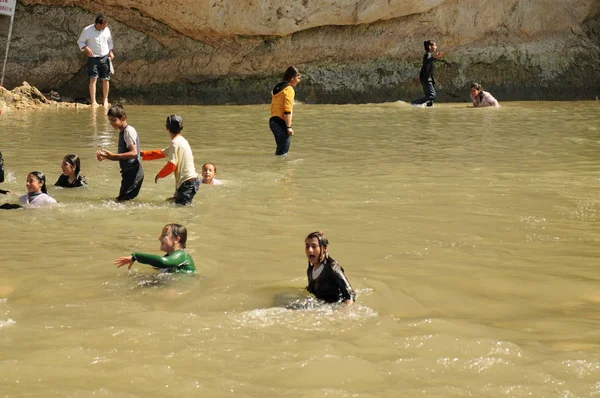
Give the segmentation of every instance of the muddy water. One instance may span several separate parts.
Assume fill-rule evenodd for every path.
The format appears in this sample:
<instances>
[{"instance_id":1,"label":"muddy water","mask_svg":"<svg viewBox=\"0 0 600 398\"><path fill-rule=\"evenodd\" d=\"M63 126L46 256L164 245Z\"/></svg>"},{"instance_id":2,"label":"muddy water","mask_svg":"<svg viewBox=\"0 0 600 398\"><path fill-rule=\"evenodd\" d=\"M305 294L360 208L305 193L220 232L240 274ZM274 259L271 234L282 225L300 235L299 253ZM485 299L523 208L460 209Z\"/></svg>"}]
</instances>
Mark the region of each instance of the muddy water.
<instances>
[{"instance_id":1,"label":"muddy water","mask_svg":"<svg viewBox=\"0 0 600 398\"><path fill-rule=\"evenodd\" d=\"M598 282L600 222L600 105L596 103L506 103L501 109L470 109L454 104L425 109L398 104L330 106L296 105L294 124L296 132L288 159L274 157L275 143L267 126L268 106L179 107L128 106L129 122L139 131L143 149L161 148L169 144L164 122L169 113L181 113L198 168L205 162L216 163L223 186L203 186L190 207L178 208L164 202L175 190L172 178L153 182L164 161L144 162L146 177L140 196L132 203L115 204L120 178L116 162L96 162L93 152L102 146L114 151L117 136L100 110L91 109L4 113L0 118L0 140L8 177L0 187L14 192L1 200L14 203L25 190L26 174L33 170L45 171L51 184L59 177L61 157L72 152L79 154L90 186L81 190L49 189L60 204L55 208L0 211L1 254L0 277L0 382L3 396L85 396L153 397L176 396L244 397L553 396L588 396L600 394L600 286ZM343 266L358 295L357 304L349 308L321 307L289 311L284 305L307 298L303 238L313 230L324 230L331 242L330 252ZM114 258L136 251L160 253L158 239L163 224L181 222L189 229L188 249L200 270L196 277L159 275L150 267L136 263L131 272L113 265Z\"/></svg>"}]
</instances>

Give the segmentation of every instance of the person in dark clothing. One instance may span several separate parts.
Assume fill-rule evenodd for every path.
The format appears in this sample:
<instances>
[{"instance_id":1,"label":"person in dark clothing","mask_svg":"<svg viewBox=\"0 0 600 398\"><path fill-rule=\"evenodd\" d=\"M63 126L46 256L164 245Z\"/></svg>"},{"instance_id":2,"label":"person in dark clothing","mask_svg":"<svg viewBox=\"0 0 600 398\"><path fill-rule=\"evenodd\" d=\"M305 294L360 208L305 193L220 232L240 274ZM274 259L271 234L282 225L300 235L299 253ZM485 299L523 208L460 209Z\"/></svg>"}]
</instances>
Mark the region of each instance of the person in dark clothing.
<instances>
[{"instance_id":1,"label":"person in dark clothing","mask_svg":"<svg viewBox=\"0 0 600 398\"><path fill-rule=\"evenodd\" d=\"M420 105L425 104L429 107L433 106L433 102L436 98L434 69L435 71L435 61L442 59L444 54L441 52L437 51L437 46L435 42L431 40L428 40L424 42L425 53L423 59L423 64L419 76L420 82L423 87L424 97L421 98L412 102L411 105Z\"/></svg>"},{"instance_id":2,"label":"person in dark clothing","mask_svg":"<svg viewBox=\"0 0 600 398\"><path fill-rule=\"evenodd\" d=\"M109 160L118 161L120 166L122 179L119 195L116 199L118 201L126 201L134 199L139 193L144 179L144 175L141 160L140 141L139 136L134 127L128 124L126 112L122 105L118 104L113 106L108 110L107 115L109 122L114 129L120 131L118 141L118 153L113 153L105 149L97 150L96 155L97 161Z\"/></svg>"},{"instance_id":3,"label":"person in dark clothing","mask_svg":"<svg viewBox=\"0 0 600 398\"><path fill-rule=\"evenodd\" d=\"M328 253L328 240L321 231L309 234L305 240L305 251L308 261L308 267L307 271L308 283L307 290L318 298L330 303L342 302L346 304L352 304L355 300L356 296L345 274L344 270L337 261L330 257Z\"/></svg>"},{"instance_id":4,"label":"person in dark clothing","mask_svg":"<svg viewBox=\"0 0 600 398\"><path fill-rule=\"evenodd\" d=\"M289 151L291 143L291 138L294 134L292 127L293 108L295 95L294 87L301 81L301 74L299 70L291 65L285 72L283 76L283 81L277 84L272 91L271 116L269 121L269 125L276 141L276 150L275 155L286 155Z\"/></svg>"},{"instance_id":5,"label":"person in dark clothing","mask_svg":"<svg viewBox=\"0 0 600 398\"><path fill-rule=\"evenodd\" d=\"M67 188L72 188L86 186L87 182L86 178L81 174L81 167L80 158L75 154L67 154L63 159L61 166L62 172L63 172L54 185L57 186Z\"/></svg>"}]
</instances>

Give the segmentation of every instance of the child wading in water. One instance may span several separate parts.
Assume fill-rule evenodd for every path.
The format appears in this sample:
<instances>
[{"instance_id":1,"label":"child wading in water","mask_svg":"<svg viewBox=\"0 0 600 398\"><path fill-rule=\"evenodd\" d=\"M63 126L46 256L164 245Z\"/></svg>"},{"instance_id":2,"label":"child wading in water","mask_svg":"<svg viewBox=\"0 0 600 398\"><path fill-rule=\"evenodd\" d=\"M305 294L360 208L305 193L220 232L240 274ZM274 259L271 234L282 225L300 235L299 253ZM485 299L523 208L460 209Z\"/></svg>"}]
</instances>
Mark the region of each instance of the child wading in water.
<instances>
[{"instance_id":1,"label":"child wading in water","mask_svg":"<svg viewBox=\"0 0 600 398\"><path fill-rule=\"evenodd\" d=\"M113 264L117 264L117 268L128 265L128 269L131 269L135 261L160 269L166 272L177 273L196 273L195 265L191 256L183 250L186 248L187 230L183 225L177 224L167 224L163 229L159 238L160 246L160 250L166 252L165 256L141 253L136 252L131 255L118 258Z\"/></svg>"},{"instance_id":2,"label":"child wading in water","mask_svg":"<svg viewBox=\"0 0 600 398\"><path fill-rule=\"evenodd\" d=\"M211 163L205 163L202 167L202 184L215 185L221 185L222 183L221 181L215 178L217 171L217 169L215 165Z\"/></svg>"},{"instance_id":3,"label":"child wading in water","mask_svg":"<svg viewBox=\"0 0 600 398\"><path fill-rule=\"evenodd\" d=\"M35 205L54 204L58 202L48 194L46 184L46 176L41 172L37 171L33 171L28 174L26 181L27 194L20 197L21 204L28 205Z\"/></svg>"},{"instance_id":4,"label":"child wading in water","mask_svg":"<svg viewBox=\"0 0 600 398\"><path fill-rule=\"evenodd\" d=\"M176 204L187 205L191 203L199 188L200 182L195 169L193 156L191 148L187 140L180 134L183 127L183 120L181 116L177 115L169 115L166 122L166 127L171 139L171 143L169 147L161 150L156 150L142 151L143 160L152 160L164 158L168 156L168 162L159 173L155 176L155 184L159 178L163 178L174 172L175 176L175 186L176 190L172 199Z\"/></svg>"},{"instance_id":5,"label":"child wading in water","mask_svg":"<svg viewBox=\"0 0 600 398\"><path fill-rule=\"evenodd\" d=\"M444 53L436 51L437 47L435 42L431 40L424 41L424 46L426 53L424 54L422 67L420 71L419 79L424 91L424 97L421 98L412 102L411 105L421 105L425 103L429 107L433 107L433 102L436 98L434 70L435 70L435 61L443 58Z\"/></svg>"},{"instance_id":6,"label":"child wading in water","mask_svg":"<svg viewBox=\"0 0 600 398\"><path fill-rule=\"evenodd\" d=\"M87 185L87 181L85 177L81 174L81 170L80 159L76 154L67 154L63 159L61 166L62 171L62 175L58 179L54 185L62 187L67 188L81 187Z\"/></svg>"},{"instance_id":7,"label":"child wading in water","mask_svg":"<svg viewBox=\"0 0 600 398\"><path fill-rule=\"evenodd\" d=\"M121 169L122 180L119 195L116 199L118 201L126 201L131 200L138 196L143 182L144 176L143 169L141 164L140 145L139 137L134 127L128 124L125 109L120 105L114 105L109 109L107 114L110 124L114 129L119 130L118 149L118 153L116 154L104 149L97 151L96 156L97 160L101 161L105 159L118 161Z\"/></svg>"},{"instance_id":8,"label":"child wading in water","mask_svg":"<svg viewBox=\"0 0 600 398\"><path fill-rule=\"evenodd\" d=\"M328 240L321 231L309 234L305 240L305 251L308 261L308 267L307 271L308 283L307 290L318 298L327 302L332 303L343 301L346 304L352 304L355 300L356 295L345 275L344 270L337 261L330 257L328 253Z\"/></svg>"},{"instance_id":9,"label":"child wading in water","mask_svg":"<svg viewBox=\"0 0 600 398\"><path fill-rule=\"evenodd\" d=\"M291 65L285 72L283 76L283 81L277 84L272 91L271 116L269 123L270 128L274 136L276 143L276 150L275 155L286 155L289 151L291 144L291 138L294 134L292 127L293 108L295 95L294 87L301 81L301 74L299 70Z\"/></svg>"}]
</instances>

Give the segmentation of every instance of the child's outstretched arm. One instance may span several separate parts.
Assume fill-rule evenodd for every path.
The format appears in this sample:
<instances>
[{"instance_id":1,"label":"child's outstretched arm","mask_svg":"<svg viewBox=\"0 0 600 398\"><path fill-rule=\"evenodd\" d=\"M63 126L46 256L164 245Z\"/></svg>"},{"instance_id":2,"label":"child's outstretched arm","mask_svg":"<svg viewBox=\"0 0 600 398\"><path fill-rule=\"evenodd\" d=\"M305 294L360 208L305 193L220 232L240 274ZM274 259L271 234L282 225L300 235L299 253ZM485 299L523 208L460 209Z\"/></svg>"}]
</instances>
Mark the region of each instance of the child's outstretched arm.
<instances>
[{"instance_id":1,"label":"child's outstretched arm","mask_svg":"<svg viewBox=\"0 0 600 398\"><path fill-rule=\"evenodd\" d=\"M119 268L125 265L128 265L128 269L130 270L134 262L135 262L132 256L124 256L115 260L114 263L115 264L117 265L117 268Z\"/></svg>"},{"instance_id":2,"label":"child's outstretched arm","mask_svg":"<svg viewBox=\"0 0 600 398\"><path fill-rule=\"evenodd\" d=\"M144 161L148 161L165 158L166 157L165 152L165 150L160 149L158 150L151 150L141 151L141 155Z\"/></svg>"},{"instance_id":3,"label":"child's outstretched arm","mask_svg":"<svg viewBox=\"0 0 600 398\"><path fill-rule=\"evenodd\" d=\"M172 173L177 169L177 166L173 163L171 162L167 162L167 163L163 168L156 176L155 179L155 183L157 183L158 179L166 177Z\"/></svg>"}]
</instances>

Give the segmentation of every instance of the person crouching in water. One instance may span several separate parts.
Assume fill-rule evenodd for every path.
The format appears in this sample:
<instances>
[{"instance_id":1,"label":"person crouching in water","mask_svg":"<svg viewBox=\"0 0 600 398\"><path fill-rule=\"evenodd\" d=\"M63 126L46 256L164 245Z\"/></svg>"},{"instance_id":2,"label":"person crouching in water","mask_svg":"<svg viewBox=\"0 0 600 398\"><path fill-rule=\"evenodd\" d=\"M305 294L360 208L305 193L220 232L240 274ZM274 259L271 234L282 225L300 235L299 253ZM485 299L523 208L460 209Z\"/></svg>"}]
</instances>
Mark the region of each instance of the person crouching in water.
<instances>
[{"instance_id":1,"label":"person crouching in water","mask_svg":"<svg viewBox=\"0 0 600 398\"><path fill-rule=\"evenodd\" d=\"M69 154L64 157L61 165L62 173L54 185L57 186L67 188L72 188L86 186L87 182L86 178L81 174L81 168L80 159L78 155L74 154Z\"/></svg>"},{"instance_id":2,"label":"person crouching in water","mask_svg":"<svg viewBox=\"0 0 600 398\"><path fill-rule=\"evenodd\" d=\"M46 185L46 176L41 172L37 171L33 171L28 174L26 181L27 194L19 197L21 204L26 205L37 205L54 204L58 202L52 197L48 193Z\"/></svg>"},{"instance_id":3,"label":"person crouching in water","mask_svg":"<svg viewBox=\"0 0 600 398\"><path fill-rule=\"evenodd\" d=\"M290 65L283 75L283 81L277 84L272 91L271 116L269 122L269 126L274 136L276 143L276 150L275 155L286 155L289 151L291 144L291 138L294 134L292 127L293 108L295 95L294 87L301 81L301 72L295 67Z\"/></svg>"},{"instance_id":4,"label":"person crouching in water","mask_svg":"<svg viewBox=\"0 0 600 398\"><path fill-rule=\"evenodd\" d=\"M308 261L308 267L307 271L308 283L307 290L318 298L330 303L342 302L346 304L352 304L355 300L356 295L344 273L344 269L332 258L328 255L328 240L321 231L309 234L305 240L305 251Z\"/></svg>"},{"instance_id":5,"label":"person crouching in water","mask_svg":"<svg viewBox=\"0 0 600 398\"><path fill-rule=\"evenodd\" d=\"M183 225L177 224L167 224L163 229L161 235L159 236L160 250L166 252L165 256L135 252L130 256L119 257L114 263L119 268L127 264L129 269L131 269L135 261L160 269L166 272L177 273L196 273L195 265L191 256L185 252L187 237L187 230Z\"/></svg>"},{"instance_id":6,"label":"person crouching in water","mask_svg":"<svg viewBox=\"0 0 600 398\"><path fill-rule=\"evenodd\" d=\"M412 102L411 105L421 105L426 103L427 107L432 107L436 96L435 85L436 83L434 74L435 66L435 61L443 58L444 54L437 50L437 45L433 40L424 41L425 54L424 54L422 67L419 75L419 79L424 91L424 97L421 98Z\"/></svg>"},{"instance_id":7,"label":"person crouching in water","mask_svg":"<svg viewBox=\"0 0 600 398\"><path fill-rule=\"evenodd\" d=\"M470 93L473 104L473 107L487 107L491 106L494 107L498 107L499 105L498 101L492 96L489 92L483 91L481 85L478 83L473 83L470 88Z\"/></svg>"},{"instance_id":8,"label":"person crouching in water","mask_svg":"<svg viewBox=\"0 0 600 398\"><path fill-rule=\"evenodd\" d=\"M155 176L155 184L159 180L157 179L166 177L172 173L175 173L175 185L176 191L172 199L176 204L183 205L187 205L191 203L199 188L200 182L195 169L193 156L191 148L187 140L180 134L183 127L183 120L181 116L177 115L171 115L167 117L166 125L166 129L171 139L171 143L169 147L165 149L142 151L142 156L144 160L152 160L164 158L168 156L168 162L159 173Z\"/></svg>"}]
</instances>

